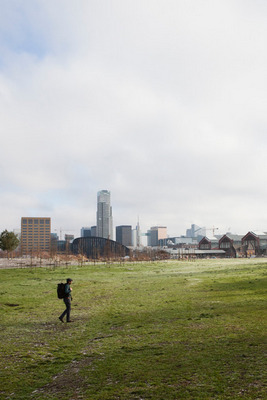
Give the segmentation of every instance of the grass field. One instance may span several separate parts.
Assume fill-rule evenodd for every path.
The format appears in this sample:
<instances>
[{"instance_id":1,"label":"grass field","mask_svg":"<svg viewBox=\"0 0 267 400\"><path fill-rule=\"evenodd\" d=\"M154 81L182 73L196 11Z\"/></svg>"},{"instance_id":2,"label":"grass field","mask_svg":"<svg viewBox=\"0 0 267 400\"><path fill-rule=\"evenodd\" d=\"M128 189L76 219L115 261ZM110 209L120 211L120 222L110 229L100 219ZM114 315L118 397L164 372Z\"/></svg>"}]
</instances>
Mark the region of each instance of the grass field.
<instances>
[{"instance_id":1,"label":"grass field","mask_svg":"<svg viewBox=\"0 0 267 400\"><path fill-rule=\"evenodd\" d=\"M0 399L42 399L69 400L82 399L105 400L162 399L267 399L266 370L266 312L267 262L262 259L211 260L190 262L165 262L61 267L55 268L29 268L0 270L1 283L0 304L1 332L0 351ZM57 318L63 310L63 301L56 298L56 284L68 277L73 278L72 324L61 323Z\"/></svg>"}]
</instances>

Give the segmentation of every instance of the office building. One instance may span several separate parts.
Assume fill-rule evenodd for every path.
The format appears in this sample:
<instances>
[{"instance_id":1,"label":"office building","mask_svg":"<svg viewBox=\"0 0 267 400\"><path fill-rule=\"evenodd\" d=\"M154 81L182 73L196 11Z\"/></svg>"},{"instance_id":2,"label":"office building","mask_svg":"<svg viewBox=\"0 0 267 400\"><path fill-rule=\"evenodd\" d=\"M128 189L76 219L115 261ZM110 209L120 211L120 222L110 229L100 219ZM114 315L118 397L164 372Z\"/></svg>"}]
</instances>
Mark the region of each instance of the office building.
<instances>
[{"instance_id":1,"label":"office building","mask_svg":"<svg viewBox=\"0 0 267 400\"><path fill-rule=\"evenodd\" d=\"M97 193L97 225L96 223L97 229L97 236L100 237L113 240L113 227L112 208L110 204L110 198L111 196L109 191L107 190L102 190Z\"/></svg>"},{"instance_id":2,"label":"office building","mask_svg":"<svg viewBox=\"0 0 267 400\"><path fill-rule=\"evenodd\" d=\"M51 246L50 244L51 253L54 254L57 252L57 249L59 238L57 234L58 233L51 233Z\"/></svg>"},{"instance_id":3,"label":"office building","mask_svg":"<svg viewBox=\"0 0 267 400\"><path fill-rule=\"evenodd\" d=\"M81 230L81 237L91 237L91 228L89 227L82 227Z\"/></svg>"},{"instance_id":4,"label":"office building","mask_svg":"<svg viewBox=\"0 0 267 400\"><path fill-rule=\"evenodd\" d=\"M35 217L22 217L21 220L21 250L22 254L29 254L38 253L42 251L50 251L51 247L51 218L41 217L43 218Z\"/></svg>"},{"instance_id":5,"label":"office building","mask_svg":"<svg viewBox=\"0 0 267 400\"><path fill-rule=\"evenodd\" d=\"M191 224L191 228L186 230L186 237L193 238L201 237L206 236L206 228L204 227L199 227L199 226L195 224Z\"/></svg>"},{"instance_id":6,"label":"office building","mask_svg":"<svg viewBox=\"0 0 267 400\"><path fill-rule=\"evenodd\" d=\"M124 225L120 226L117 226L116 229L116 241L121 244L125 246L131 246L132 244L132 226L128 225Z\"/></svg>"},{"instance_id":7,"label":"office building","mask_svg":"<svg viewBox=\"0 0 267 400\"><path fill-rule=\"evenodd\" d=\"M148 238L148 246L152 246L152 247L160 245L159 244L159 240L168 238L167 237L167 227L157 226L153 227L151 227L147 234Z\"/></svg>"},{"instance_id":8,"label":"office building","mask_svg":"<svg viewBox=\"0 0 267 400\"><path fill-rule=\"evenodd\" d=\"M65 234L65 241L69 243L72 243L74 239L74 235L70 234Z\"/></svg>"},{"instance_id":9,"label":"office building","mask_svg":"<svg viewBox=\"0 0 267 400\"><path fill-rule=\"evenodd\" d=\"M139 221L138 221L135 229L132 230L132 246L138 248L143 245L142 244L141 238L142 234L141 233Z\"/></svg>"},{"instance_id":10,"label":"office building","mask_svg":"<svg viewBox=\"0 0 267 400\"><path fill-rule=\"evenodd\" d=\"M91 236L92 236L96 237L97 235L97 227L95 226L91 226Z\"/></svg>"}]
</instances>

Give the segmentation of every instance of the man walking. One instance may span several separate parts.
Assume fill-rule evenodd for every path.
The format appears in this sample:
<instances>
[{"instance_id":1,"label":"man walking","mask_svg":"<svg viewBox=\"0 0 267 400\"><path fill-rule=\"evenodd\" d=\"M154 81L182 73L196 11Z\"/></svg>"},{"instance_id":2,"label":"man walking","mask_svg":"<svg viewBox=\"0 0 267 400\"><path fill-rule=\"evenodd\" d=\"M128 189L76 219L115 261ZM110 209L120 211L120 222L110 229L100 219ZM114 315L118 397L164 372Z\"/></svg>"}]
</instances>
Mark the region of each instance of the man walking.
<instances>
[{"instance_id":1,"label":"man walking","mask_svg":"<svg viewBox=\"0 0 267 400\"><path fill-rule=\"evenodd\" d=\"M72 279L70 278L68 278L66 283L65 286L65 296L63 299L64 302L66 306L66 308L59 318L61 322L64 322L63 319L66 314L67 317L67 322L73 322L70 320L71 302L72 298L71 293L72 289L71 287Z\"/></svg>"}]
</instances>

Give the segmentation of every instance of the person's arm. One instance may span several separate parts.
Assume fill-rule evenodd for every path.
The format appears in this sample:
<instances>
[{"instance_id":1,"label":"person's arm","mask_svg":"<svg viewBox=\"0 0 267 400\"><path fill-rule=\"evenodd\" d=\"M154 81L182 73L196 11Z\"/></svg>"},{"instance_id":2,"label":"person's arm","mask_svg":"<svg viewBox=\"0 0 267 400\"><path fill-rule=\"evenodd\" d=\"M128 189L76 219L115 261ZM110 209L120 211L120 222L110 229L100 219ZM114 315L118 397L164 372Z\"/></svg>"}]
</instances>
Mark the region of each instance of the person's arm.
<instances>
[{"instance_id":1,"label":"person's arm","mask_svg":"<svg viewBox=\"0 0 267 400\"><path fill-rule=\"evenodd\" d=\"M68 297L71 293L71 289L69 284L66 284L65 287L65 293Z\"/></svg>"}]
</instances>

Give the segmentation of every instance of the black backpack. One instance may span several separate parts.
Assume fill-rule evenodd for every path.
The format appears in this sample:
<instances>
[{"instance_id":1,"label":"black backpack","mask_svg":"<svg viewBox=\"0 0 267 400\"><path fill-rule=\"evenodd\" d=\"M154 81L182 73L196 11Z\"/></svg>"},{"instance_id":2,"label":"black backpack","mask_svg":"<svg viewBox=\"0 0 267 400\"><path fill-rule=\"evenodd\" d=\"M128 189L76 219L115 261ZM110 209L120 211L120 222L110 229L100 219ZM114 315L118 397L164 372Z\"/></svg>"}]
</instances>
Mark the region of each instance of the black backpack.
<instances>
[{"instance_id":1,"label":"black backpack","mask_svg":"<svg viewBox=\"0 0 267 400\"><path fill-rule=\"evenodd\" d=\"M66 283L59 283L57 286L57 294L59 299L62 299L66 297L65 288Z\"/></svg>"}]
</instances>

